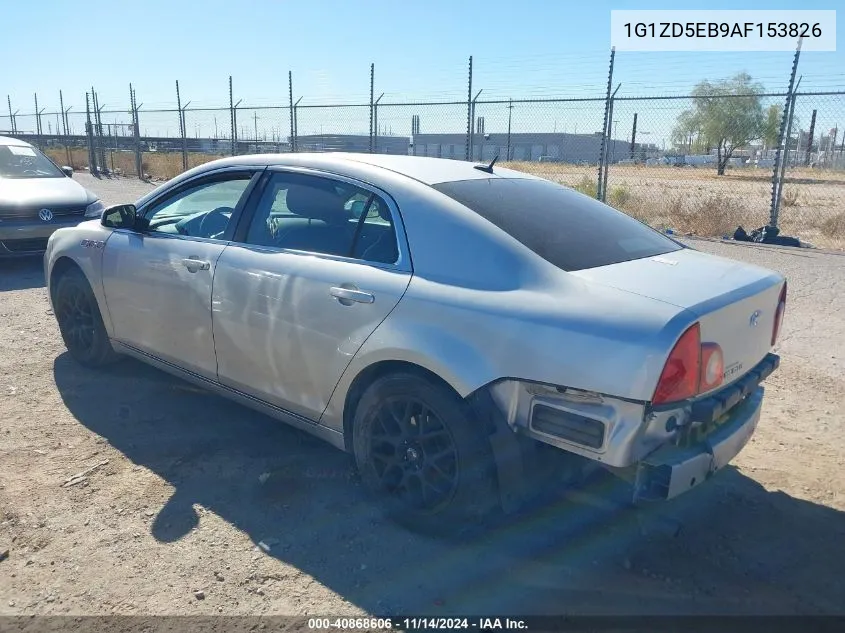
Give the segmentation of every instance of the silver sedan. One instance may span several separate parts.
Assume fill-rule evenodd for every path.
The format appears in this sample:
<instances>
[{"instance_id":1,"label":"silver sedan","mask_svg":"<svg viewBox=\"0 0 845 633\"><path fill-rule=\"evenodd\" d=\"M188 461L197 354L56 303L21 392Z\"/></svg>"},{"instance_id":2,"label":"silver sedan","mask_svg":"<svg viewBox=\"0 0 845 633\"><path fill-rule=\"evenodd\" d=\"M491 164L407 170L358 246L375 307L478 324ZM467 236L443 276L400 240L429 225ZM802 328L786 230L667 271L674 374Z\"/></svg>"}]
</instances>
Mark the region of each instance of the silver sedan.
<instances>
[{"instance_id":1,"label":"silver sedan","mask_svg":"<svg viewBox=\"0 0 845 633\"><path fill-rule=\"evenodd\" d=\"M364 482L392 517L416 528L453 530L494 512L515 510L532 497L540 480L569 482L596 466L631 481L634 500L671 498L703 482L737 455L754 431L760 415L764 379L778 367L778 357L772 353L786 306L786 281L775 272L694 251L603 204L563 186L496 166L420 157L346 154L290 154L225 158L188 171L134 203L108 208L100 219L54 232L44 255L49 294L67 349L84 366L102 366L123 355L132 356L301 428L353 454Z\"/></svg>"}]
</instances>

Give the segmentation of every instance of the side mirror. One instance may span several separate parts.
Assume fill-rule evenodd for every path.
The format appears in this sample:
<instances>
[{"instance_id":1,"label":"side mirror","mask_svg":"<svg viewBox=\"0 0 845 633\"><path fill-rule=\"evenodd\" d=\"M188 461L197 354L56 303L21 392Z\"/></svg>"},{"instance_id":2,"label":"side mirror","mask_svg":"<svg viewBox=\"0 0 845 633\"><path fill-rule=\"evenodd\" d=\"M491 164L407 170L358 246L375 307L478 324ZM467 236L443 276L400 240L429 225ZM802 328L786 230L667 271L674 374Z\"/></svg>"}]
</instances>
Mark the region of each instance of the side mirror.
<instances>
[{"instance_id":1,"label":"side mirror","mask_svg":"<svg viewBox=\"0 0 845 633\"><path fill-rule=\"evenodd\" d=\"M102 226L110 228L120 228L124 229L135 230L138 224L136 208L134 204L123 204L108 207L102 212L101 221Z\"/></svg>"},{"instance_id":2,"label":"side mirror","mask_svg":"<svg viewBox=\"0 0 845 633\"><path fill-rule=\"evenodd\" d=\"M62 166L61 169L64 173L64 174L72 179L74 171L72 166Z\"/></svg>"}]
</instances>

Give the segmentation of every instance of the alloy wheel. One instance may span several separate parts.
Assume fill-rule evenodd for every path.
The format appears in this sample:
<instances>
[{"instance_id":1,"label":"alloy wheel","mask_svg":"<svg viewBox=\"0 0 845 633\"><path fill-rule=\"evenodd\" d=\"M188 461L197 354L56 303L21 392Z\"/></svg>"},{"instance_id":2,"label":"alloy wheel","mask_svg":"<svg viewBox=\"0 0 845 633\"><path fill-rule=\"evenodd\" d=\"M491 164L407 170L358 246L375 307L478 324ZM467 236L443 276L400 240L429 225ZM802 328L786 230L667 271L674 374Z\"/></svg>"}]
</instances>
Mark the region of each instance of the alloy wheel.
<instances>
[{"instance_id":1,"label":"alloy wheel","mask_svg":"<svg viewBox=\"0 0 845 633\"><path fill-rule=\"evenodd\" d=\"M376 414L370 437L370 453L374 470L385 491L401 500L415 510L431 511L448 502L454 494L458 480L458 455L451 432L438 415L421 401L411 397L394 397L385 400Z\"/></svg>"}]
</instances>

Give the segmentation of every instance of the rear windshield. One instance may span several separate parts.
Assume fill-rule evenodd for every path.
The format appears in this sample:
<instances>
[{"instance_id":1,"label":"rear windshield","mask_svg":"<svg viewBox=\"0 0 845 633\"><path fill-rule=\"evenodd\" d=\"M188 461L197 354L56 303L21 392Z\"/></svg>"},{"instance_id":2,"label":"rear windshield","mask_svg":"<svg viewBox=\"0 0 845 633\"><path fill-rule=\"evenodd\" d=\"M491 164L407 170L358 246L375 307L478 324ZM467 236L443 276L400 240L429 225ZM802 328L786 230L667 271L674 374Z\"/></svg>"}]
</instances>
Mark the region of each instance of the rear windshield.
<instances>
[{"instance_id":1,"label":"rear windshield","mask_svg":"<svg viewBox=\"0 0 845 633\"><path fill-rule=\"evenodd\" d=\"M17 145L0 145L0 178L26 179L31 178L62 178L66 175L51 161L37 149L29 146Z\"/></svg>"},{"instance_id":2,"label":"rear windshield","mask_svg":"<svg viewBox=\"0 0 845 633\"><path fill-rule=\"evenodd\" d=\"M594 199L562 186L545 180L496 178L448 182L434 185L434 188L464 205L494 224L550 263L566 271L575 271L668 253L683 248L679 244L636 220Z\"/></svg>"}]
</instances>

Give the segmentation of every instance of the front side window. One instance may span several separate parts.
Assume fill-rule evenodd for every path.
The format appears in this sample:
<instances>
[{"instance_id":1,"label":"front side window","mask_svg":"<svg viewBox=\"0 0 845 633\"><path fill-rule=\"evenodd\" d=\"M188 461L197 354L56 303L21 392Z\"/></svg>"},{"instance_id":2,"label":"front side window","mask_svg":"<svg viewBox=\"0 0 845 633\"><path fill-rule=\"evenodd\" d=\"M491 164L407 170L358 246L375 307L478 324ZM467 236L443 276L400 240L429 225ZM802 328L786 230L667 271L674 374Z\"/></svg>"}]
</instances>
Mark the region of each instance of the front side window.
<instances>
[{"instance_id":1,"label":"front side window","mask_svg":"<svg viewBox=\"0 0 845 633\"><path fill-rule=\"evenodd\" d=\"M67 176L49 159L36 148L22 145L0 145L0 178L18 179L39 178L63 178Z\"/></svg>"},{"instance_id":2,"label":"front side window","mask_svg":"<svg viewBox=\"0 0 845 633\"><path fill-rule=\"evenodd\" d=\"M182 191L147 210L144 215L149 224L149 231L197 237L221 239L228 227L233 213L250 180L251 174L243 173L226 180L217 180L198 185Z\"/></svg>"},{"instance_id":3,"label":"front side window","mask_svg":"<svg viewBox=\"0 0 845 633\"><path fill-rule=\"evenodd\" d=\"M247 233L246 244L355 258L378 263L395 263L398 258L396 235L391 214L386 204L378 195L351 184L310 175L279 173L272 176L261 197Z\"/></svg>"},{"instance_id":4,"label":"front side window","mask_svg":"<svg viewBox=\"0 0 845 633\"><path fill-rule=\"evenodd\" d=\"M668 253L682 248L679 244L636 220L596 200L571 189L542 179L492 178L447 182L434 185L435 189L459 202L487 220L520 242L545 260L566 271L574 271L613 264Z\"/></svg>"}]
</instances>

